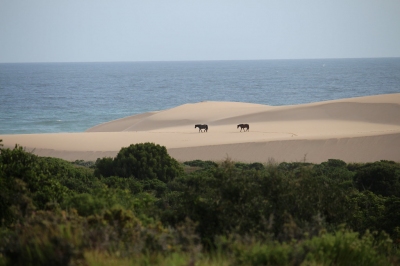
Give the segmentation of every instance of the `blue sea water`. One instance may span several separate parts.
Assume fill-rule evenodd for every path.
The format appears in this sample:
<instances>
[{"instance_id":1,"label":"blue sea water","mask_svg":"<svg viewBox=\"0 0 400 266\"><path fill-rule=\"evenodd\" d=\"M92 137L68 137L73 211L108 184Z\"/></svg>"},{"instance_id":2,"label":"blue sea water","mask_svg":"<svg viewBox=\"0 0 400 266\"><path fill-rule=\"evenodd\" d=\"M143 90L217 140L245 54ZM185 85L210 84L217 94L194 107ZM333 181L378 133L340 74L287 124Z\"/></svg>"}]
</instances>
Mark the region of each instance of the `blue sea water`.
<instances>
[{"instance_id":1,"label":"blue sea water","mask_svg":"<svg viewBox=\"0 0 400 266\"><path fill-rule=\"evenodd\" d=\"M400 58L378 58L376 59L339 59L293 60L227 61L161 62L70 63L34 63L0 64L0 134L50 133L57 132L81 132L98 124L120 118L149 111L163 110L184 104L205 101L230 101L256 103L276 106L300 104L344 98L400 92Z\"/></svg>"}]
</instances>

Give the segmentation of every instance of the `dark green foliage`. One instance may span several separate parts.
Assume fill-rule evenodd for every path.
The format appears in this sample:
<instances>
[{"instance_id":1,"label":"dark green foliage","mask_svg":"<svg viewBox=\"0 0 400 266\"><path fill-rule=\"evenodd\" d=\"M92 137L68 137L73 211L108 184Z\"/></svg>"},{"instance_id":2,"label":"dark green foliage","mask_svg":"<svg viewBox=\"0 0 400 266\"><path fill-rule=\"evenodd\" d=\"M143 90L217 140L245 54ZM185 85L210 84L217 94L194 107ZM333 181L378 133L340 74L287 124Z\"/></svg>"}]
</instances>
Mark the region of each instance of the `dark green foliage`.
<instances>
[{"instance_id":1,"label":"dark green foliage","mask_svg":"<svg viewBox=\"0 0 400 266\"><path fill-rule=\"evenodd\" d=\"M157 179L138 180L134 178L128 178L113 176L110 177L101 177L101 181L105 184L111 189L116 188L123 190L129 190L133 194L137 194L142 192L146 192L153 193L159 198L167 189L167 184Z\"/></svg>"},{"instance_id":2,"label":"dark green foliage","mask_svg":"<svg viewBox=\"0 0 400 266\"><path fill-rule=\"evenodd\" d=\"M197 170L183 173L181 166L167 154L165 147L147 143L124 147L115 159L105 158L97 160L94 169L84 162L70 163L60 159L36 157L17 146L14 150L0 148L0 265L58 265L85 264L83 251L117 254L121 258L143 256L168 256L177 252L184 252L192 260L182 264L195 264L195 260L217 250L221 251L221 256L229 259L229 265L385 265L398 263L400 257L395 247L400 241L400 201L399 174L400 164L386 161L364 164L347 164L340 160L332 159L320 164L300 163L263 164L259 163L246 164L227 160L219 164L198 160L184 163L187 167Z\"/></svg>"},{"instance_id":3,"label":"dark green foliage","mask_svg":"<svg viewBox=\"0 0 400 266\"><path fill-rule=\"evenodd\" d=\"M259 163L255 162L257 163L252 163L249 165L249 169L262 170L265 168L263 164Z\"/></svg>"},{"instance_id":4,"label":"dark green foliage","mask_svg":"<svg viewBox=\"0 0 400 266\"><path fill-rule=\"evenodd\" d=\"M32 154L25 152L22 147L16 146L14 150L8 149L0 149L0 183L2 186L0 194L1 202L0 221L10 222L18 215L27 213L35 208L44 208L48 203L55 202L62 202L66 196L70 193L69 189L61 185L59 181L48 174L48 169L41 167L40 158Z\"/></svg>"},{"instance_id":5,"label":"dark green foliage","mask_svg":"<svg viewBox=\"0 0 400 266\"><path fill-rule=\"evenodd\" d=\"M143 143L141 144L137 144L121 149L116 158L112 159L108 158L96 160L96 169L95 174L99 176L109 177L107 176L133 177L140 180L151 179L157 179L163 182L168 182L183 174L183 170L177 161L169 156L165 147L151 143Z\"/></svg>"},{"instance_id":6,"label":"dark green foliage","mask_svg":"<svg viewBox=\"0 0 400 266\"><path fill-rule=\"evenodd\" d=\"M94 172L95 176L100 177L100 176L107 177L113 176L114 174L113 158L107 157L103 158L98 158L96 161L95 166L95 170Z\"/></svg>"},{"instance_id":7,"label":"dark green foliage","mask_svg":"<svg viewBox=\"0 0 400 266\"><path fill-rule=\"evenodd\" d=\"M391 235L396 242L399 248L400 246L400 199L399 197L391 196L385 200L384 212L381 217L379 221L381 226L377 228L385 231Z\"/></svg>"},{"instance_id":8,"label":"dark green foliage","mask_svg":"<svg viewBox=\"0 0 400 266\"><path fill-rule=\"evenodd\" d=\"M74 166L70 163L60 159L45 157L39 157L25 151L22 147L17 146L13 149L0 149L0 183L1 185L0 196L2 208L0 210L0 221L9 223L19 215L25 215L35 209L43 209L52 204L61 204L75 193L89 193L91 190L103 186L95 176L94 178L92 169Z\"/></svg>"},{"instance_id":9,"label":"dark green foliage","mask_svg":"<svg viewBox=\"0 0 400 266\"><path fill-rule=\"evenodd\" d=\"M293 234L288 234L294 237L302 234L303 230L309 226L314 217L321 215L329 224L337 225L350 221L352 205L349 196L357 192L352 188L342 188L340 179L334 180L323 176L319 176L306 164L297 165L288 175L288 170L270 165L260 172L243 165L226 161L213 171L192 173L184 178L180 178L170 183L170 189L179 192L166 195L163 199L168 209L162 217L163 221L172 225L184 218L182 214L199 223L198 231L204 241L208 243L212 242L213 236L235 232L239 234L255 234L259 236L272 234L284 240L288 233L283 234L286 222L290 220L304 228Z\"/></svg>"},{"instance_id":10,"label":"dark green foliage","mask_svg":"<svg viewBox=\"0 0 400 266\"><path fill-rule=\"evenodd\" d=\"M313 164L309 163L295 162L291 163L283 162L279 164L278 167L279 170L288 171L297 170L295 169L303 168L307 166L311 166Z\"/></svg>"},{"instance_id":11,"label":"dark green foliage","mask_svg":"<svg viewBox=\"0 0 400 266\"><path fill-rule=\"evenodd\" d=\"M38 163L40 168L45 170L47 175L50 175L54 177L64 186L75 192L84 193L90 192L90 190L101 187L101 183L97 178L93 176L93 170L85 167L77 167L70 163L64 160L56 158L44 157L38 157Z\"/></svg>"},{"instance_id":12,"label":"dark green foliage","mask_svg":"<svg viewBox=\"0 0 400 266\"><path fill-rule=\"evenodd\" d=\"M385 209L385 198L381 196L375 194L369 191L362 191L364 192L352 194L351 201L354 209L351 213L352 217L350 220L349 225L353 228L362 233L363 233L367 230L376 231L382 231L382 218L384 217Z\"/></svg>"},{"instance_id":13,"label":"dark green foliage","mask_svg":"<svg viewBox=\"0 0 400 266\"><path fill-rule=\"evenodd\" d=\"M121 256L131 256L139 254L153 253L166 254L172 252L182 251L187 252L197 252L201 250L199 247L199 239L194 231L195 225L191 220L186 220L178 225L174 228L166 228L160 223L156 223L145 225L130 211L118 207L114 207L99 215L91 216L87 218L87 225L85 235L88 245L94 249L105 252L113 252L117 251Z\"/></svg>"},{"instance_id":14,"label":"dark green foliage","mask_svg":"<svg viewBox=\"0 0 400 266\"><path fill-rule=\"evenodd\" d=\"M73 162L72 163L72 164L85 167L90 168L94 168L95 164L95 162L91 161L77 160Z\"/></svg>"},{"instance_id":15,"label":"dark green foliage","mask_svg":"<svg viewBox=\"0 0 400 266\"><path fill-rule=\"evenodd\" d=\"M138 218L145 222L152 220L153 219L149 217L154 215L154 203L156 200L153 195L146 193L133 194L128 190L103 188L91 191L91 193L76 194L71 197L66 199L62 207L69 210L75 209L80 215L85 217L101 213L108 209L119 206L133 211Z\"/></svg>"},{"instance_id":16,"label":"dark green foliage","mask_svg":"<svg viewBox=\"0 0 400 266\"><path fill-rule=\"evenodd\" d=\"M369 190L377 194L384 196L392 196L400 197L400 165L393 162L387 161L381 161L379 162L369 163L358 168L354 177L354 182L356 187L360 190Z\"/></svg>"},{"instance_id":17,"label":"dark green foliage","mask_svg":"<svg viewBox=\"0 0 400 266\"><path fill-rule=\"evenodd\" d=\"M346 163L340 160L335 160L331 159L326 162L324 162L318 165L314 165L313 167L314 175L322 176L326 176L327 178L335 180L338 184L344 188L348 188L353 187L353 179L355 174L356 173L348 169Z\"/></svg>"},{"instance_id":18,"label":"dark green foliage","mask_svg":"<svg viewBox=\"0 0 400 266\"><path fill-rule=\"evenodd\" d=\"M195 167L199 167L204 169L213 168L218 166L218 164L212 161L192 160L194 161L188 161L184 162L184 164L190 166Z\"/></svg>"},{"instance_id":19,"label":"dark green foliage","mask_svg":"<svg viewBox=\"0 0 400 266\"><path fill-rule=\"evenodd\" d=\"M346 167L346 163L344 161L337 159L327 159L329 160L325 163L330 167Z\"/></svg>"},{"instance_id":20,"label":"dark green foliage","mask_svg":"<svg viewBox=\"0 0 400 266\"><path fill-rule=\"evenodd\" d=\"M130 190L131 193L136 194L141 192L144 191L144 185L142 181L132 178L127 178L115 176L111 176L109 177L103 177L101 178L101 182L107 185L108 188L114 188L114 189L118 188L123 190L126 189Z\"/></svg>"},{"instance_id":21,"label":"dark green foliage","mask_svg":"<svg viewBox=\"0 0 400 266\"><path fill-rule=\"evenodd\" d=\"M235 168L241 169L244 170L248 170L252 169L257 170L261 170L265 169L264 165L260 163L254 163L250 164L242 163L235 163Z\"/></svg>"},{"instance_id":22,"label":"dark green foliage","mask_svg":"<svg viewBox=\"0 0 400 266\"><path fill-rule=\"evenodd\" d=\"M101 213L105 208L106 210L107 203L103 198L92 196L91 194L85 193L81 193L83 194L77 194L69 198L65 204L69 209L76 209L79 215L82 216L87 216Z\"/></svg>"},{"instance_id":23,"label":"dark green foliage","mask_svg":"<svg viewBox=\"0 0 400 266\"><path fill-rule=\"evenodd\" d=\"M161 197L167 190L167 184L157 179L152 179L148 180L144 180L141 182L145 191L151 192L155 192L155 196L157 197Z\"/></svg>"},{"instance_id":24,"label":"dark green foliage","mask_svg":"<svg viewBox=\"0 0 400 266\"><path fill-rule=\"evenodd\" d=\"M32 154L25 152L23 148L17 145L14 149L0 149L0 162L2 166L1 169L3 174L10 177L17 178L21 179L25 181L29 179L29 176L34 174L34 172L38 170L36 164L38 157Z\"/></svg>"},{"instance_id":25,"label":"dark green foliage","mask_svg":"<svg viewBox=\"0 0 400 266\"><path fill-rule=\"evenodd\" d=\"M35 208L30 191L27 187L26 183L19 179L8 178L0 172L0 187L1 185L0 194L0 221L1 225L7 225L12 224L13 221L32 212Z\"/></svg>"}]
</instances>

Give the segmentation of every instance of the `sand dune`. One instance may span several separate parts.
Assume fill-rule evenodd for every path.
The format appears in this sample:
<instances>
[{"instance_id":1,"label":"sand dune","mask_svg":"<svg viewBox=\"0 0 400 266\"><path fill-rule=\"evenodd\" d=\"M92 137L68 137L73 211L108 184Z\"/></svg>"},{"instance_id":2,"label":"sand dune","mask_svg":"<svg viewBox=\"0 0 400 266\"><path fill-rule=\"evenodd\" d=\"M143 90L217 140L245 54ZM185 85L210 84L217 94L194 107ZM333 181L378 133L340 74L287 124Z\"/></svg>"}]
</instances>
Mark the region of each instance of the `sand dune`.
<instances>
[{"instance_id":1,"label":"sand dune","mask_svg":"<svg viewBox=\"0 0 400 266\"><path fill-rule=\"evenodd\" d=\"M18 144L39 155L56 157L71 160L81 159L86 160L95 160L100 157L114 157L120 149L134 143L153 142L167 147L170 154L179 161L199 159L219 161L229 157L237 161L249 162L288 161L305 161L318 163L331 158L341 159L348 162L367 162L381 160L389 160L400 161L400 93L397 93L288 106L270 106L257 104L234 102L215 102L211 101L186 104L166 110L141 114L112 121L91 128L84 132L75 133L9 135L0 135L5 146L10 147ZM208 133L200 133L193 126L198 123L209 124ZM241 132L235 126L240 123L250 123L250 132Z\"/></svg>"}]
</instances>

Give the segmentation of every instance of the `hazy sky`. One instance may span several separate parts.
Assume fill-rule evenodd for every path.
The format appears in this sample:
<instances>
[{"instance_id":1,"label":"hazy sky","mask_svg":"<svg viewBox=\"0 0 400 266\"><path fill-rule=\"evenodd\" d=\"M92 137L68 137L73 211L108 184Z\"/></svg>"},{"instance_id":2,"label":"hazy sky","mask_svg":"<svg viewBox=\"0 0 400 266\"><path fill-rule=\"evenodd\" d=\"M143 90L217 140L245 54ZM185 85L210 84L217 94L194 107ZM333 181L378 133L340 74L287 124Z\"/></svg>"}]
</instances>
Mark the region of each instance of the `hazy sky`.
<instances>
[{"instance_id":1,"label":"hazy sky","mask_svg":"<svg viewBox=\"0 0 400 266\"><path fill-rule=\"evenodd\" d=\"M400 57L400 0L243 0L38 0L0 0L0 62L86 62L109 61L161 61L204 60L281 59L318 58L389 57Z\"/></svg>"}]
</instances>

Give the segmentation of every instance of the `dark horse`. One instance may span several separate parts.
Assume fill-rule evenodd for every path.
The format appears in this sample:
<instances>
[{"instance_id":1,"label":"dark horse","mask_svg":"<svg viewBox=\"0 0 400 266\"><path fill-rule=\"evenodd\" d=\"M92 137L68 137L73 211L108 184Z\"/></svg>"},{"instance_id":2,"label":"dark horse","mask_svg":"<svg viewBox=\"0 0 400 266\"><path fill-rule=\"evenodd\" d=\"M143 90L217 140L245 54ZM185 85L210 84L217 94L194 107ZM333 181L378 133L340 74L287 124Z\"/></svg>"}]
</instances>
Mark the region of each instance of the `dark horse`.
<instances>
[{"instance_id":1,"label":"dark horse","mask_svg":"<svg viewBox=\"0 0 400 266\"><path fill-rule=\"evenodd\" d=\"M239 128L240 126L241 130L240 130L241 132L243 128L245 132L246 131L249 131L249 124L241 124L237 125L237 128Z\"/></svg>"},{"instance_id":2,"label":"dark horse","mask_svg":"<svg viewBox=\"0 0 400 266\"><path fill-rule=\"evenodd\" d=\"M199 132L204 132L202 131L203 129L206 133L208 130L208 125L204 124L197 124L196 123L195 128L199 128Z\"/></svg>"}]
</instances>

